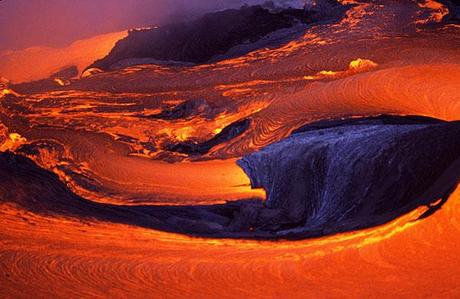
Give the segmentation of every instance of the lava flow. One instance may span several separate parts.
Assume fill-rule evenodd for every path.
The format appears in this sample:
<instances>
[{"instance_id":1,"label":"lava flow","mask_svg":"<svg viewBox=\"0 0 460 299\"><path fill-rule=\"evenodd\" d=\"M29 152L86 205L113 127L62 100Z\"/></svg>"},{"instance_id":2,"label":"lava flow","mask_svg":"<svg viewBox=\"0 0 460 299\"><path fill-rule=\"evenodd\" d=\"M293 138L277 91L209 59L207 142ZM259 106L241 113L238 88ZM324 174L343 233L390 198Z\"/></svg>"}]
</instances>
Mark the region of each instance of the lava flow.
<instances>
[{"instance_id":1,"label":"lava flow","mask_svg":"<svg viewBox=\"0 0 460 299\"><path fill-rule=\"evenodd\" d=\"M460 11L459 1L411 0L397 1L319 0L306 2L304 9L287 8L276 3L212 12L187 24L147 27L90 38L61 49L35 48L0 53L0 224L0 298L103 298L112 297L195 298L418 297L459 297L460 257L455 250L460 246Z\"/></svg>"}]
</instances>

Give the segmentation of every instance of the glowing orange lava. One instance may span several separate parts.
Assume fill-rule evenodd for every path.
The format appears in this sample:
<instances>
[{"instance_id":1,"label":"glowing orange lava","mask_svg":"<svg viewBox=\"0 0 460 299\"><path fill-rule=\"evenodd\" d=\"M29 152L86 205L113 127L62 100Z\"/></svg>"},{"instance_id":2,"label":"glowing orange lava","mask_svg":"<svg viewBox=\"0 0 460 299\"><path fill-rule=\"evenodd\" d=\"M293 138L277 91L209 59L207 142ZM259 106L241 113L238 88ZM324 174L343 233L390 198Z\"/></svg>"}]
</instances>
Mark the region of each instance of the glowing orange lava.
<instances>
[{"instance_id":1,"label":"glowing orange lava","mask_svg":"<svg viewBox=\"0 0 460 299\"><path fill-rule=\"evenodd\" d=\"M238 158L281 140L303 125L318 120L385 114L428 116L450 121L460 120L460 26L441 24L449 9L439 1L357 1L339 1L351 6L342 20L334 24L317 24L308 28L302 36L278 47L259 49L241 57L195 66L138 65L107 72L97 69L82 71L96 59L105 55L126 32L115 33L77 42L64 49L34 48L0 55L0 74L7 78L0 94L0 149L29 157L41 167L54 173L76 194L90 201L118 206L155 205L183 206L206 205L266 197L265 190L251 189L249 178L236 163ZM416 220L427 208L422 206L382 226L320 238L294 241L265 241L198 238L109 221L76 218L71 215L47 215L25 210L13 203L0 201L0 297L9 298L104 298L147 297L170 298L272 298L459 297L460 254L460 190L458 186L441 209L427 218ZM56 77L51 90L15 92L12 83L42 79L70 65L77 65L81 76L68 81ZM170 150L176 146L199 145L215 138L231 125L242 120L248 120L248 128L198 154ZM157 117L188 101L201 101L199 107L178 117ZM21 195L21 187L7 189L0 183L0 199ZM33 144L33 150L18 150L21 146Z\"/></svg>"}]
</instances>

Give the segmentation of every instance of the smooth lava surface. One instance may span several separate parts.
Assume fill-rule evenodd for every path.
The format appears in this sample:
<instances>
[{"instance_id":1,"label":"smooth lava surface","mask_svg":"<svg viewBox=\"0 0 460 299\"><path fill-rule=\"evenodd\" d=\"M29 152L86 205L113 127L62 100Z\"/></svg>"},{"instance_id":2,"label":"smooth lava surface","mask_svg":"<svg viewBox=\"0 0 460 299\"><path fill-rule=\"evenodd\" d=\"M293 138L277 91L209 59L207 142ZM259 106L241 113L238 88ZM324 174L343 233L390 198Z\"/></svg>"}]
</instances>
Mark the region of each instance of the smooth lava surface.
<instances>
[{"instance_id":1,"label":"smooth lava surface","mask_svg":"<svg viewBox=\"0 0 460 299\"><path fill-rule=\"evenodd\" d=\"M147 50L141 57L102 69L88 66L109 54L116 41L127 37L127 31L75 43L68 49L39 49L8 53L0 70L0 297L11 298L229 298L458 297L460 229L460 42L459 9L457 1L317 1L300 23L289 17L289 25L274 28L273 32L253 35L247 40L206 61L161 61ZM47 57L51 59L33 70L34 57ZM268 13L283 14L278 7L267 7Z\"/></svg>"}]
</instances>

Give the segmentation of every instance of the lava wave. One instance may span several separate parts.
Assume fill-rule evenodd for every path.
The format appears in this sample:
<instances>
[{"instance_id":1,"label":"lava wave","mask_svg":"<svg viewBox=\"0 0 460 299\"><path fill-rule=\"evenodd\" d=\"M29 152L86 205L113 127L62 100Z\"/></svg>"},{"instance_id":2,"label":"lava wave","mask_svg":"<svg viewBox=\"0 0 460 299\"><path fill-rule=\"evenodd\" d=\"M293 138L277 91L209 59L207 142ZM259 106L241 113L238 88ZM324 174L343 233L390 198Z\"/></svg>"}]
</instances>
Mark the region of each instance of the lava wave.
<instances>
[{"instance_id":1,"label":"lava wave","mask_svg":"<svg viewBox=\"0 0 460 299\"><path fill-rule=\"evenodd\" d=\"M126 61L126 52L108 56L108 67L84 69L108 53L115 41L126 36L126 32L92 40L102 44L95 52L91 42L76 42L68 50L31 50L2 54L0 106L0 297L200 297L330 297L459 296L457 285L460 258L456 251L460 243L459 184L460 154L460 32L457 1L410 1L311 1L313 14L317 19L329 13L313 10L340 6L340 17L308 20L300 25L276 10L249 9L281 24L263 24L261 32L246 32L234 40L203 59L164 63L150 57ZM204 46L184 34L180 41L186 49ZM43 56L55 58L34 67L34 58ZM166 59L189 57L178 49L172 53ZM197 21L200 36L206 26ZM120 44L128 47L132 36Z\"/></svg>"}]
</instances>

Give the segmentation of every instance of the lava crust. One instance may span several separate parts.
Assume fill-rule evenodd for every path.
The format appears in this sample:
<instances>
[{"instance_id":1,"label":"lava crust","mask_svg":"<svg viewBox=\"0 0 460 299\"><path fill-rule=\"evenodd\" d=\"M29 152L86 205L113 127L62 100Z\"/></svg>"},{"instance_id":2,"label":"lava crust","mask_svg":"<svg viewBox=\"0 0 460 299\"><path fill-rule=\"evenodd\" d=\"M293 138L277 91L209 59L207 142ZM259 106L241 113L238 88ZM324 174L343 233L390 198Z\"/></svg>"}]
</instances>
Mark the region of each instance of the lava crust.
<instances>
[{"instance_id":1,"label":"lava crust","mask_svg":"<svg viewBox=\"0 0 460 299\"><path fill-rule=\"evenodd\" d=\"M27 210L37 213L113 222L193 235L210 237L271 239L276 238L294 239L320 236L382 224L423 205L429 207L428 215L441 206L458 183L460 176L458 169L460 154L460 123L426 119L391 117L335 121L318 129L315 123L307 132L299 132L281 141L245 157L237 162L250 177L253 188L264 188L267 193L267 201L243 200L221 204L202 206L126 206L95 203L84 199L71 192L53 173L43 170L26 158L9 153L2 154L0 159L2 180L1 189L2 200L16 204ZM16 186L23 186L20 192L13 192Z\"/></svg>"}]
</instances>

